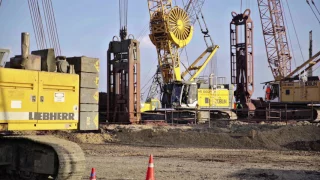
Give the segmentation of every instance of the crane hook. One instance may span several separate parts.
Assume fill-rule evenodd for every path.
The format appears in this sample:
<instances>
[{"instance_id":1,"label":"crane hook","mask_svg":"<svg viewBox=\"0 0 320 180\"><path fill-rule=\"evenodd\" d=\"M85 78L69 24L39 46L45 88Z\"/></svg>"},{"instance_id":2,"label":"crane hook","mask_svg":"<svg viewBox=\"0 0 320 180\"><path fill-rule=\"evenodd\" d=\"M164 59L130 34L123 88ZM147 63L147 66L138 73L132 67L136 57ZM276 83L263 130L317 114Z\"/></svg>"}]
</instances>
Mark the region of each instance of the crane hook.
<instances>
[{"instance_id":1,"label":"crane hook","mask_svg":"<svg viewBox=\"0 0 320 180\"><path fill-rule=\"evenodd\" d=\"M232 11L231 14L234 18L235 17L238 15L235 11Z\"/></svg>"},{"instance_id":2,"label":"crane hook","mask_svg":"<svg viewBox=\"0 0 320 180\"><path fill-rule=\"evenodd\" d=\"M246 9L243 14L243 17L249 17L251 13L251 10L250 9Z\"/></svg>"}]
</instances>

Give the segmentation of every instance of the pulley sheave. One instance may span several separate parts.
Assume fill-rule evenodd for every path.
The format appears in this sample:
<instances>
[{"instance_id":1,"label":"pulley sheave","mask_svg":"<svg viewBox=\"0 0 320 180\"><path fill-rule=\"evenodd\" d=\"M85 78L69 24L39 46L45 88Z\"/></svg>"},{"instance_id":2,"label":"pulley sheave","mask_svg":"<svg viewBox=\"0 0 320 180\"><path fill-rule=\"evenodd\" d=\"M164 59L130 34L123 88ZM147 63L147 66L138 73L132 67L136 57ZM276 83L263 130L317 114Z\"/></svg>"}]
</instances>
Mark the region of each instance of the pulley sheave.
<instances>
[{"instance_id":1,"label":"pulley sheave","mask_svg":"<svg viewBox=\"0 0 320 180\"><path fill-rule=\"evenodd\" d=\"M168 30L170 37L170 38L174 44L181 48L185 46L191 41L193 34L193 28L191 25L189 17L186 11L183 9L179 7L173 7L168 14L167 18Z\"/></svg>"}]
</instances>

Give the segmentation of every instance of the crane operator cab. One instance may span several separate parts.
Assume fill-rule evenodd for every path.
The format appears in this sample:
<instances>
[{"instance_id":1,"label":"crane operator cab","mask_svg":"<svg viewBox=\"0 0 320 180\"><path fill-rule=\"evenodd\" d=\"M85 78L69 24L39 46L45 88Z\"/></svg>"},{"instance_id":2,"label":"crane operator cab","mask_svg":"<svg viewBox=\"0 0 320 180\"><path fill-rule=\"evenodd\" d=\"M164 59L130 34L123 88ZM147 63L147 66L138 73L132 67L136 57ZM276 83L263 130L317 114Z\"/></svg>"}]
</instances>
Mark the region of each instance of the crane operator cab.
<instances>
[{"instance_id":1,"label":"crane operator cab","mask_svg":"<svg viewBox=\"0 0 320 180\"><path fill-rule=\"evenodd\" d=\"M275 82L269 82L265 84L267 85L265 87L264 85L265 93L265 101L270 102L279 102L279 98L280 98L279 96L280 84Z\"/></svg>"},{"instance_id":2,"label":"crane operator cab","mask_svg":"<svg viewBox=\"0 0 320 180\"><path fill-rule=\"evenodd\" d=\"M162 107L173 108L196 108L197 100L197 90L198 92L197 84L194 82L191 83L187 82L178 81L164 85L164 91L163 93L161 103L162 101Z\"/></svg>"}]
</instances>

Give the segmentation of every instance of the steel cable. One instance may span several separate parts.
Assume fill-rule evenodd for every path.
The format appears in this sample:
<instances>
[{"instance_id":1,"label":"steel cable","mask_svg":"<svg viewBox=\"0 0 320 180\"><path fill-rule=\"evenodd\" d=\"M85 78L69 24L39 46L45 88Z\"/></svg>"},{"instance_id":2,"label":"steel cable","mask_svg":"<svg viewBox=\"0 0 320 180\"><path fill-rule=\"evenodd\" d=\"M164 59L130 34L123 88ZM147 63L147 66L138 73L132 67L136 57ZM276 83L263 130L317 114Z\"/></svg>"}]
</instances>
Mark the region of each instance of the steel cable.
<instances>
[{"instance_id":1,"label":"steel cable","mask_svg":"<svg viewBox=\"0 0 320 180\"><path fill-rule=\"evenodd\" d=\"M55 49L55 54L57 55L61 55L61 51L60 47L59 40L57 33L55 20L54 13L51 0L45 0L45 9L47 17L48 22L48 26L47 28L49 32L53 48Z\"/></svg>"},{"instance_id":2,"label":"steel cable","mask_svg":"<svg viewBox=\"0 0 320 180\"><path fill-rule=\"evenodd\" d=\"M287 30L288 36L289 41L292 54L292 55L294 62L295 68L297 67L296 60L293 49L293 45L292 44L290 32L289 33L289 28L285 29ZM286 27L289 27L287 21L285 12L283 3L281 0L281 6L284 18L284 20Z\"/></svg>"},{"instance_id":3,"label":"steel cable","mask_svg":"<svg viewBox=\"0 0 320 180\"><path fill-rule=\"evenodd\" d=\"M40 26L40 30L42 31L40 31L42 39L43 39L43 48L46 48L47 46L46 38L43 26L42 19L39 6L38 0L36 2L36 5L37 11L39 18Z\"/></svg>"},{"instance_id":4,"label":"steel cable","mask_svg":"<svg viewBox=\"0 0 320 180\"><path fill-rule=\"evenodd\" d=\"M29 10L32 22L34 34L35 34L35 38L37 46L38 50L39 48L39 44L36 33L35 24L33 17L31 8L30 4L30 0L28 0L28 2Z\"/></svg>"},{"instance_id":5,"label":"steel cable","mask_svg":"<svg viewBox=\"0 0 320 180\"><path fill-rule=\"evenodd\" d=\"M44 0L42 0L42 6L45 18L47 33L49 42L49 46L53 47L52 46L52 44L49 32L48 26L48 22L47 13L45 8L45 4Z\"/></svg>"},{"instance_id":6,"label":"steel cable","mask_svg":"<svg viewBox=\"0 0 320 180\"><path fill-rule=\"evenodd\" d=\"M312 8L309 2L309 0L306 0L307 3L315 16L319 23L320 25L320 21L316 14Z\"/></svg>"},{"instance_id":7,"label":"steel cable","mask_svg":"<svg viewBox=\"0 0 320 180\"><path fill-rule=\"evenodd\" d=\"M41 28L39 18L39 14L37 12L36 4L36 0L32 0L32 4L31 2L32 5L34 17L36 19L34 19L36 23L37 35L39 43L40 49L43 49L44 45L43 41L43 37L41 35Z\"/></svg>"},{"instance_id":8,"label":"steel cable","mask_svg":"<svg viewBox=\"0 0 320 180\"><path fill-rule=\"evenodd\" d=\"M305 61L302 50L300 43L299 38L297 34L297 33L294 22L292 16L288 1L289 0L286 0L289 12L293 27L294 27L294 31L297 39L300 51L303 61L304 63Z\"/></svg>"},{"instance_id":9,"label":"steel cable","mask_svg":"<svg viewBox=\"0 0 320 180\"><path fill-rule=\"evenodd\" d=\"M30 0L30 4L31 8L30 11L31 11L33 16L32 16L34 20L34 24L35 22L34 27L36 32L35 36L38 40L39 45L38 49L42 47L41 45L41 41L39 35L39 31L38 27L39 28L35 12L34 11L34 0Z\"/></svg>"},{"instance_id":10,"label":"steel cable","mask_svg":"<svg viewBox=\"0 0 320 180\"><path fill-rule=\"evenodd\" d=\"M41 13L38 0L28 0L28 4L31 18L36 41L38 50L39 49L43 49L51 47L50 46L56 50L54 55L61 55L61 50L60 45L56 24L54 12L52 2L51 0L42 0L42 7L43 13L45 17L45 23L42 20L42 13ZM45 24L46 25L46 29L47 35L46 35L44 27L44 24ZM48 44L47 41L47 37L45 36L48 36Z\"/></svg>"},{"instance_id":11,"label":"steel cable","mask_svg":"<svg viewBox=\"0 0 320 180\"><path fill-rule=\"evenodd\" d=\"M57 54L56 50L57 50L56 42L55 41L53 32L51 16L50 15L48 1L44 0L43 3L44 1L45 10L43 10L47 13L45 13L47 17L48 18L46 18L48 22L47 21L48 26L47 24L48 36L49 38L52 43L51 45L54 50L55 50L55 54Z\"/></svg>"},{"instance_id":12,"label":"steel cable","mask_svg":"<svg viewBox=\"0 0 320 180\"><path fill-rule=\"evenodd\" d=\"M45 45L44 43L44 39L42 34L41 21L39 16L40 16L39 12L37 8L37 0L33 0L33 6L36 19L38 28L38 32L41 46L40 49L44 49Z\"/></svg>"},{"instance_id":13,"label":"steel cable","mask_svg":"<svg viewBox=\"0 0 320 180\"><path fill-rule=\"evenodd\" d=\"M312 3L315 7L319 15L320 15L320 13L317 7L314 2L314 0L311 0Z\"/></svg>"},{"instance_id":14,"label":"steel cable","mask_svg":"<svg viewBox=\"0 0 320 180\"><path fill-rule=\"evenodd\" d=\"M50 1L50 5L51 9L50 9L52 12L53 18L54 28L56 36L57 41L58 45L57 43L59 54L60 55L61 55L61 51L59 39L56 25L55 16L53 7L52 2L53 1L49 0Z\"/></svg>"}]
</instances>

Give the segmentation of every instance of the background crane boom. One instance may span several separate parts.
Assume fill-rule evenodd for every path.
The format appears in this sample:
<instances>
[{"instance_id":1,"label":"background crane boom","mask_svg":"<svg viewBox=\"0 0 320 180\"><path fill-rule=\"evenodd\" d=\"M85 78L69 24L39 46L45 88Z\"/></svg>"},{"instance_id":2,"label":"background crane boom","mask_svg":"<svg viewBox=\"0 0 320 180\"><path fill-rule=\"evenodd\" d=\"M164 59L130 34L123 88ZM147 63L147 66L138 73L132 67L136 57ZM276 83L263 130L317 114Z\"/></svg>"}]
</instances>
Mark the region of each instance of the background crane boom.
<instances>
[{"instance_id":1,"label":"background crane boom","mask_svg":"<svg viewBox=\"0 0 320 180\"><path fill-rule=\"evenodd\" d=\"M197 19L197 17L201 12L201 10L204 4L205 0L189 0L188 4L187 5L186 4L184 9L186 10L189 15L191 25L194 25Z\"/></svg>"},{"instance_id":2,"label":"background crane boom","mask_svg":"<svg viewBox=\"0 0 320 180\"><path fill-rule=\"evenodd\" d=\"M280 79L288 75L291 71L291 57L286 34L286 30L283 17L281 4L280 0L257 0L260 14L260 19L261 21L265 44L268 61L270 67L273 75L276 80Z\"/></svg>"}]
</instances>

